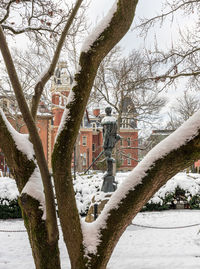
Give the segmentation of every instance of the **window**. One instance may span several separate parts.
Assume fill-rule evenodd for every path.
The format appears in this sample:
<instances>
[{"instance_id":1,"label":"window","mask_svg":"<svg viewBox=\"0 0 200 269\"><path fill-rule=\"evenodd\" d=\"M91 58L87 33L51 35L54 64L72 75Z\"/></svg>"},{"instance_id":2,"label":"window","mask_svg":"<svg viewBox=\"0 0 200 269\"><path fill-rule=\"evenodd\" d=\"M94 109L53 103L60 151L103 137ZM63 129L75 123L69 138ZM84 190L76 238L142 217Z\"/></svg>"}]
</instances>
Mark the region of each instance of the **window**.
<instances>
[{"instance_id":1,"label":"window","mask_svg":"<svg viewBox=\"0 0 200 269\"><path fill-rule=\"evenodd\" d=\"M123 138L121 138L120 141L120 145L123 146Z\"/></svg>"},{"instance_id":2,"label":"window","mask_svg":"<svg viewBox=\"0 0 200 269\"><path fill-rule=\"evenodd\" d=\"M83 166L86 166L87 156L87 154L85 153L83 153L83 161L82 162Z\"/></svg>"},{"instance_id":3,"label":"window","mask_svg":"<svg viewBox=\"0 0 200 269\"><path fill-rule=\"evenodd\" d=\"M128 154L129 158L127 160L127 164L130 165L131 165L131 161L130 157L131 159L131 154Z\"/></svg>"},{"instance_id":4,"label":"window","mask_svg":"<svg viewBox=\"0 0 200 269\"><path fill-rule=\"evenodd\" d=\"M96 131L96 123L92 123L92 127L93 131Z\"/></svg>"},{"instance_id":5,"label":"window","mask_svg":"<svg viewBox=\"0 0 200 269\"><path fill-rule=\"evenodd\" d=\"M64 77L62 79L62 84L68 85L66 84L70 83L68 82L68 78Z\"/></svg>"},{"instance_id":6,"label":"window","mask_svg":"<svg viewBox=\"0 0 200 269\"><path fill-rule=\"evenodd\" d=\"M131 140L129 136L127 139L127 146L130 147L131 145Z\"/></svg>"},{"instance_id":7,"label":"window","mask_svg":"<svg viewBox=\"0 0 200 269\"><path fill-rule=\"evenodd\" d=\"M128 118L123 118L121 121L120 127L125 129L129 129L130 127L130 119Z\"/></svg>"},{"instance_id":8,"label":"window","mask_svg":"<svg viewBox=\"0 0 200 269\"><path fill-rule=\"evenodd\" d=\"M122 121L121 127L123 128L126 128L126 122L124 118Z\"/></svg>"},{"instance_id":9,"label":"window","mask_svg":"<svg viewBox=\"0 0 200 269\"><path fill-rule=\"evenodd\" d=\"M95 144L93 142L92 147L92 151L95 152Z\"/></svg>"},{"instance_id":10,"label":"window","mask_svg":"<svg viewBox=\"0 0 200 269\"><path fill-rule=\"evenodd\" d=\"M87 145L87 136L83 136L82 139L82 145L85 146Z\"/></svg>"},{"instance_id":11,"label":"window","mask_svg":"<svg viewBox=\"0 0 200 269\"><path fill-rule=\"evenodd\" d=\"M61 85L61 79L59 79L61 78L57 79L57 83L55 83Z\"/></svg>"},{"instance_id":12,"label":"window","mask_svg":"<svg viewBox=\"0 0 200 269\"><path fill-rule=\"evenodd\" d=\"M63 97L59 96L59 105L62 105L62 98Z\"/></svg>"},{"instance_id":13,"label":"window","mask_svg":"<svg viewBox=\"0 0 200 269\"><path fill-rule=\"evenodd\" d=\"M122 119L121 122L120 127L122 128L129 129L130 123L130 119L126 118L127 119Z\"/></svg>"}]
</instances>

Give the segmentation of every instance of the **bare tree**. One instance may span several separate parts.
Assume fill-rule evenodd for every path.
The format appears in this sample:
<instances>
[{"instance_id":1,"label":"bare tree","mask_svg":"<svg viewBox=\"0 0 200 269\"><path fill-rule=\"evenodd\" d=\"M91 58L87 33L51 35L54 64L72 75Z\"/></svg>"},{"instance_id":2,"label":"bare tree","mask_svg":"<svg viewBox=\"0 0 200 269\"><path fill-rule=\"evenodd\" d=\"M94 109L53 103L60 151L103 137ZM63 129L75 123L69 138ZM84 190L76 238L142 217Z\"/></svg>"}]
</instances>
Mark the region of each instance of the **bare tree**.
<instances>
[{"instance_id":1,"label":"bare tree","mask_svg":"<svg viewBox=\"0 0 200 269\"><path fill-rule=\"evenodd\" d=\"M159 110L164 106L166 100L162 97L159 97L155 82L145 79L150 76L148 63L143 55L137 51L132 51L127 57L123 57L120 52L121 48L117 47L112 50L100 65L95 81L93 94L94 102L111 105L117 113L120 125L122 120L122 113L124 118L127 118L130 112L128 108L127 108L125 113L124 105L132 105L134 110L133 116L133 120L138 121L152 122L153 118L157 118ZM129 104L125 104L127 100L129 100Z\"/></svg>"},{"instance_id":2,"label":"bare tree","mask_svg":"<svg viewBox=\"0 0 200 269\"><path fill-rule=\"evenodd\" d=\"M147 53L149 59L151 76L150 79L160 83L161 90L175 84L182 78L187 79L187 88L190 87L195 88L199 90L200 67L199 60L200 47L199 44L200 35L198 30L199 26L199 15L198 11L200 7L200 0L188 1L189 0L177 1L179 0L171 1L165 1L160 14L149 19L141 19L139 25L135 28L139 30L141 35L147 36L149 31L153 27L158 25L162 28L166 21L170 22L171 27L176 26L175 19L178 16L184 20L184 16L192 18L194 22L193 27L183 26L180 22L179 27L179 40L176 42L172 41L171 48L167 50L159 49L156 41L154 49L148 50Z\"/></svg>"},{"instance_id":3,"label":"bare tree","mask_svg":"<svg viewBox=\"0 0 200 269\"><path fill-rule=\"evenodd\" d=\"M83 45L79 61L80 68L75 75L73 84L58 133L52 156L53 175L58 208L62 231L69 255L72 269L105 269L114 248L121 235L141 208L162 185L175 174L198 158L200 150L200 131L199 112L195 115L169 139L147 156L145 160L136 167L124 185L115 192L99 218L92 224L88 225L80 220L76 204L71 173L71 160L75 142L85 109L100 62L121 39L129 29L133 20L138 0L117 0L108 15L88 38ZM55 210L54 196L49 173L34 119L36 118L38 104L45 85L53 73L65 38L72 22L82 1L78 0L75 4L62 33L49 68L35 85L31 111L27 106L19 79L5 37L5 32L0 27L0 47L12 86L22 114L29 131L29 138L16 132L9 124L1 110L0 111L0 146L5 154L16 180L20 193L19 199L26 228L28 232L36 267L38 269L47 268L58 269L60 265L58 245L58 233ZM41 177L43 182L44 194L41 185Z\"/></svg>"},{"instance_id":4,"label":"bare tree","mask_svg":"<svg viewBox=\"0 0 200 269\"><path fill-rule=\"evenodd\" d=\"M196 94L192 94L187 91L184 91L184 93L181 97L177 98L175 102L170 109L170 111L168 114L169 119L166 124L166 128L169 129L176 130L182 123L188 119L196 112L200 109L200 103L199 98L197 92Z\"/></svg>"}]
</instances>

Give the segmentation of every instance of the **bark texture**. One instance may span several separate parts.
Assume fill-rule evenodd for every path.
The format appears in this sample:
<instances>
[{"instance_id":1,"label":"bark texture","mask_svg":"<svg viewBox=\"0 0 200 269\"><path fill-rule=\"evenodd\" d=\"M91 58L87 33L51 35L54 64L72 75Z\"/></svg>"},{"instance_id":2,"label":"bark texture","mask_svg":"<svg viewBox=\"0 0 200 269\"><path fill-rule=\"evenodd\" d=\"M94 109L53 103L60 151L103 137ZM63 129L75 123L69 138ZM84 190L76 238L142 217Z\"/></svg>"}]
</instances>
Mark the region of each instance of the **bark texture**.
<instances>
[{"instance_id":1,"label":"bark texture","mask_svg":"<svg viewBox=\"0 0 200 269\"><path fill-rule=\"evenodd\" d=\"M122 234L135 216L149 200L153 195L157 191L172 177L180 171L194 163L194 161L199 159L200 153L200 128L195 137L190 141L186 144L177 149L172 151L164 157L156 161L153 167L149 168L145 175L142 179L142 184L137 185L134 190L130 190L126 196L121 202L117 208L110 211L106 221L107 227L101 230L101 241L102 243L98 246L97 251L99 258L97 259L92 257L91 262L91 268L95 268L100 269L106 268L106 264L110 257L114 248Z\"/></svg>"},{"instance_id":2,"label":"bark texture","mask_svg":"<svg viewBox=\"0 0 200 269\"><path fill-rule=\"evenodd\" d=\"M100 63L108 53L121 39L127 32L130 27L133 20L138 0L119 0L118 3L117 10L113 16L109 24L99 35L91 45L89 50L81 53L79 62L80 68L80 72L75 75L75 85L72 89L75 98L66 107L68 110L68 117L61 132L58 137L54 147L52 158L52 164L56 195L58 203L59 215L61 222L62 229L66 245L70 256L71 264L73 269L92 268L97 268L95 267L89 267L88 259L84 258L83 237L78 213L75 200L71 172L71 160L75 142L88 100L95 77ZM103 258L95 257L93 258L100 261L100 266L104 266L107 262L102 263Z\"/></svg>"},{"instance_id":3,"label":"bark texture","mask_svg":"<svg viewBox=\"0 0 200 269\"><path fill-rule=\"evenodd\" d=\"M46 223L42 218L43 211L39 209L40 205L38 201L31 197L25 194L24 194L19 197L19 202L24 220L25 226L27 230L36 268L37 269L60 269L60 263L58 245L58 240L52 244L52 245L48 243L48 234L47 230ZM11 167L11 171L16 181L19 192L20 193L29 179L36 167L36 165L34 161L27 158L22 152L17 149L15 142L4 121L0 113L0 147L3 151L5 155L8 166Z\"/></svg>"},{"instance_id":4,"label":"bark texture","mask_svg":"<svg viewBox=\"0 0 200 269\"><path fill-rule=\"evenodd\" d=\"M199 158L200 150L200 131L185 145L171 152L164 157L156 161L153 167L150 167L142 179L142 184L138 184L134 189L129 190L126 196L121 202L118 207L111 210L106 218L107 226L100 229L101 241L97 248L97 254L85 253L82 230L79 216L76 204L71 173L71 161L75 143L94 80L100 63L108 53L121 39L126 33L130 27L133 20L138 0L118 0L117 5L117 9L108 25L100 32L98 37L93 42L88 50L81 53L79 62L80 70L75 76L72 90L74 98L66 106L68 115L59 134L55 144L52 159L52 166L59 212L59 216L64 238L69 254L72 269L105 269L115 246L123 232L142 207L163 184L180 170L188 166ZM39 208L39 202L24 193L20 198L20 203L24 220L29 236L35 262L37 269L60 269L58 245L57 244L57 234L54 236L52 227L55 227L55 234L57 232L55 220L55 216L49 219L51 225L50 232L52 239L49 244L49 227L48 223L42 220L42 212ZM36 167L34 160L28 160L26 156L18 150L11 135L8 130L1 116L0 117L0 145L6 156L9 167L12 167L12 173L14 174L20 193ZM27 122L32 141L35 146L36 156L40 163L40 169L42 172L46 165L42 166L44 160L42 152L37 148L41 146L35 140L34 134L38 132L35 129L34 120L25 104L23 107L24 101L21 86L18 80L13 63L4 39L3 31L0 31L0 47L8 68L8 72L20 106L25 121L29 118ZM32 115L35 115L43 85L38 85L35 94L35 99L33 105ZM46 201L48 205L52 204L52 211L49 207L49 212L51 213L55 210L52 194L46 196ZM48 191L49 173L45 167L44 175L45 173L47 177L46 188L44 180L44 187L47 195ZM45 74L48 78L51 74L51 72ZM83 1L78 0L77 6ZM46 77L43 77L45 83ZM45 175L41 176L45 179Z\"/></svg>"},{"instance_id":5,"label":"bark texture","mask_svg":"<svg viewBox=\"0 0 200 269\"><path fill-rule=\"evenodd\" d=\"M58 229L57 224L55 207L54 196L51 179L44 153L42 143L38 133L36 125L28 107L28 105L25 99L24 93L17 74L11 54L7 44L6 39L1 26L0 27L0 48L7 70L15 95L17 101L25 123L29 132L30 138L33 144L34 149L37 161L40 171L43 183L46 203L46 211L47 225L49 241L52 243L57 241L58 235Z\"/></svg>"}]
</instances>

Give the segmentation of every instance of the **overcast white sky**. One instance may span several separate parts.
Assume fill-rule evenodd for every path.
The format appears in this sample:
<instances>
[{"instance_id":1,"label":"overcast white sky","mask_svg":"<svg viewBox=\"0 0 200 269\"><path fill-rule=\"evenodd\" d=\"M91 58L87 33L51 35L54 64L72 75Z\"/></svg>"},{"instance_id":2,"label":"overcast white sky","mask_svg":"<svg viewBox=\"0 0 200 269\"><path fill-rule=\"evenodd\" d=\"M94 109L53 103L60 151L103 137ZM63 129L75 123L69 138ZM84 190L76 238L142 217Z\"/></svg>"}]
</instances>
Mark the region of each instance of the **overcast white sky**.
<instances>
[{"instance_id":1,"label":"overcast white sky","mask_svg":"<svg viewBox=\"0 0 200 269\"><path fill-rule=\"evenodd\" d=\"M174 18L174 24L169 20L165 21L164 25L160 29L159 25L150 31L148 37L144 43L144 38L138 36L136 32L137 31L133 31L134 25L138 23L138 18L150 18L157 15L161 13L162 2L163 4L167 0L139 0L133 24L130 31L126 35L120 43L123 48L124 54L128 54L132 49L141 49L145 47L152 49L154 45L154 38L156 33L158 45L160 49L170 48L173 41L173 45L179 41L179 25L181 25L181 29L184 30L191 27L194 24L195 14L193 14L193 17L188 17L180 13ZM90 17L95 24L97 18L99 19L105 15L114 2L116 0L91 0L90 13ZM184 86L185 86L184 81L181 80L177 85L177 90L171 89L161 94L168 98L169 102L167 106L163 108L161 113L163 120L167 118L167 114L171 105L173 105L175 98L182 95Z\"/></svg>"},{"instance_id":2,"label":"overcast white sky","mask_svg":"<svg viewBox=\"0 0 200 269\"><path fill-rule=\"evenodd\" d=\"M111 1L103 0L92 0L90 5L89 12L91 20L95 23L105 15L115 1L116 0L109 0ZM156 14L156 10L159 13L161 0L153 0L154 4L152 6L152 1L148 0L140 0L137 7L136 14L134 21L133 26L137 20L138 16L148 17L152 16ZM123 39L120 44L125 48L125 53L135 48L142 46L143 42L141 38L137 38L135 32L133 31L129 31Z\"/></svg>"},{"instance_id":3,"label":"overcast white sky","mask_svg":"<svg viewBox=\"0 0 200 269\"><path fill-rule=\"evenodd\" d=\"M145 45L150 47L153 46L154 40L154 34L156 33L158 40L158 45L162 48L170 47L173 39L173 42L177 41L179 36L178 31L178 24L188 26L194 22L189 18L183 17L181 16L177 16L174 21L175 22L172 26L169 20L167 24L165 21L165 25L161 30L158 26L151 31L148 37ZM160 14L161 10L162 3L167 1L165 0L139 0L136 11L135 17L132 28L133 30L135 23L137 23L139 17L146 18L150 18L158 14ZM105 15L112 5L115 0L91 0L89 11L90 17L94 23ZM120 43L124 48L124 52L125 54L134 48L139 49L144 47L144 42L143 38L137 36L136 31L131 30L133 31L129 31Z\"/></svg>"},{"instance_id":4,"label":"overcast white sky","mask_svg":"<svg viewBox=\"0 0 200 269\"><path fill-rule=\"evenodd\" d=\"M161 9L162 3L167 0L140 0L137 7L134 21L130 31L126 35L120 43L123 48L123 53L127 55L132 49L140 49L144 48L144 46L149 48L153 47L154 43L154 35L157 35L158 44L159 48L165 49L166 47L170 47L173 39L173 43L178 42L178 25L184 26L184 28L191 26L194 21L189 18L178 15L175 19L174 24L169 23L165 23L161 30L158 26L150 31L150 33L144 44L144 39L137 36L136 31L133 30L135 23L137 23L139 17L146 18L150 18L156 15L161 13ZM92 23L93 28L97 22L103 17L112 6L115 0L91 0L91 3L88 9L89 17ZM180 93L177 91L173 91L169 94L175 98ZM182 88L181 84L179 88ZM166 110L163 112L166 113Z\"/></svg>"}]
</instances>

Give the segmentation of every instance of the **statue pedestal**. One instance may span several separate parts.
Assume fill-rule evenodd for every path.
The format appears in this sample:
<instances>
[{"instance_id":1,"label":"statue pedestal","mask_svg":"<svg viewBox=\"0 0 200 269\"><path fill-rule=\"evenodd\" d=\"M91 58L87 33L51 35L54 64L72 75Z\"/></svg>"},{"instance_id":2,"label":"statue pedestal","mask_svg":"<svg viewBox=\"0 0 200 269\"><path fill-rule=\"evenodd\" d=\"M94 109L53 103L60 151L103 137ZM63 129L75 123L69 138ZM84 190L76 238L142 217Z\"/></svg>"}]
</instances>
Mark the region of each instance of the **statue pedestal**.
<instances>
[{"instance_id":1,"label":"statue pedestal","mask_svg":"<svg viewBox=\"0 0 200 269\"><path fill-rule=\"evenodd\" d=\"M108 175L104 176L104 179L103 184L101 190L102 191L106 193L110 192L114 192L117 188L117 183L115 181L115 177L111 175Z\"/></svg>"},{"instance_id":2,"label":"statue pedestal","mask_svg":"<svg viewBox=\"0 0 200 269\"><path fill-rule=\"evenodd\" d=\"M100 193L103 195L100 195L100 196L104 195L103 196L103 198L98 197L98 194L92 198L92 203L90 207L87 215L85 221L88 222L93 222L95 220L94 215L94 210L95 212L94 206L96 203L97 207L97 216L99 216L107 202L108 202L112 194L110 193L106 193L108 194Z\"/></svg>"},{"instance_id":3,"label":"statue pedestal","mask_svg":"<svg viewBox=\"0 0 200 269\"><path fill-rule=\"evenodd\" d=\"M101 191L96 194L92 199L92 202L85 220L87 222L93 222L100 214L106 204L110 198L112 194L117 188L117 183L115 182L115 178L113 175L109 175L108 171L104 176L103 178L103 182L102 186Z\"/></svg>"}]
</instances>

